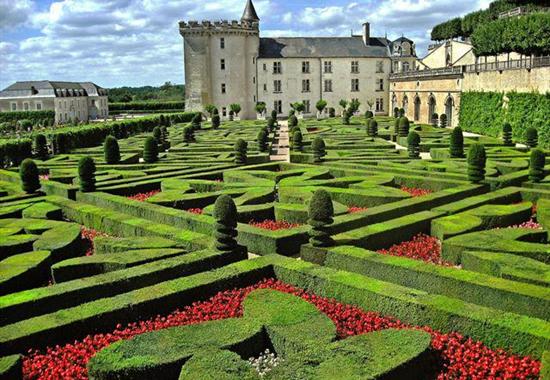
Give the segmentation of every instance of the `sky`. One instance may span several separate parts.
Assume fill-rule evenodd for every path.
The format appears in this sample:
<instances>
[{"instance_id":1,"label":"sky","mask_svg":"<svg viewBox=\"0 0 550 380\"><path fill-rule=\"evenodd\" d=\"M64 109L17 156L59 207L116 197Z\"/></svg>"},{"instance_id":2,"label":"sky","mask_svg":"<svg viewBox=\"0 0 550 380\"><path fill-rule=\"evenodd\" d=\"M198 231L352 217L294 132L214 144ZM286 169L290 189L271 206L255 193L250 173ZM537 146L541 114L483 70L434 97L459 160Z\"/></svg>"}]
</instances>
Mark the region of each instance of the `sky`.
<instances>
[{"instance_id":1,"label":"sky","mask_svg":"<svg viewBox=\"0 0 550 380\"><path fill-rule=\"evenodd\" d=\"M90 81L107 88L126 86L160 85L167 81L179 84L184 82L183 59L183 42L178 30L178 20L225 20L240 19L247 0L0 0L0 90L16 81L29 80ZM353 31L359 35L362 22L371 22L371 36L388 36L391 40L404 35L416 42L418 55L422 57L426 53L431 28L438 23L488 6L489 0L320 0L313 1L296 0L253 0L261 21L260 28L262 37L289 36L347 36Z\"/></svg>"}]
</instances>

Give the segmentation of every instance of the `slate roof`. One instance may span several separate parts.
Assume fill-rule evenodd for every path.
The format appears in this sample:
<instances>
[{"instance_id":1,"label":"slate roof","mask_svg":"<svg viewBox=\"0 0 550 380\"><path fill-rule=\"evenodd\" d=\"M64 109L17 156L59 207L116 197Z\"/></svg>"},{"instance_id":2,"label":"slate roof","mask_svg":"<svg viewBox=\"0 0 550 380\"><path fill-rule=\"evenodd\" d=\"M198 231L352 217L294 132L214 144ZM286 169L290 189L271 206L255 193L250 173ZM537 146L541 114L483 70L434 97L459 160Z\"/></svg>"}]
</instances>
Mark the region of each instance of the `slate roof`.
<instances>
[{"instance_id":1,"label":"slate roof","mask_svg":"<svg viewBox=\"0 0 550 380\"><path fill-rule=\"evenodd\" d=\"M260 21L256 11L252 2L252 0L248 0L244 11L241 20L246 21L250 21L255 22Z\"/></svg>"},{"instance_id":2,"label":"slate roof","mask_svg":"<svg viewBox=\"0 0 550 380\"><path fill-rule=\"evenodd\" d=\"M73 82L51 81L20 81L9 86L0 92L0 98L27 97L33 96L40 97L54 97L77 96L93 96L106 95L108 91L91 82Z\"/></svg>"},{"instance_id":3,"label":"slate roof","mask_svg":"<svg viewBox=\"0 0 550 380\"><path fill-rule=\"evenodd\" d=\"M351 37L297 37L263 38L260 39L260 45L259 58L309 58L366 57L378 57L382 58L389 57L388 42L385 38L370 38L369 45L365 45L361 36L353 36Z\"/></svg>"}]
</instances>

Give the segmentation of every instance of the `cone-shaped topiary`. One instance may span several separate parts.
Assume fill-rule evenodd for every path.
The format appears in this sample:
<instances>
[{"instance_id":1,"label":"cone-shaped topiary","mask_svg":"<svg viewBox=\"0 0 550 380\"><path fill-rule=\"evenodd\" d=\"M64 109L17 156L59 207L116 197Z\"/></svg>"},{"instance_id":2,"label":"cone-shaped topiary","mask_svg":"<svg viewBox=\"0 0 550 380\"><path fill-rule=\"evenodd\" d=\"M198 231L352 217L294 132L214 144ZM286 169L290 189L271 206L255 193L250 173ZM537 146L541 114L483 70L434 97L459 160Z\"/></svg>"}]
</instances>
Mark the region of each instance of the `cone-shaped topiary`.
<instances>
[{"instance_id":1,"label":"cone-shaped topiary","mask_svg":"<svg viewBox=\"0 0 550 380\"><path fill-rule=\"evenodd\" d=\"M467 170L468 180L473 183L478 183L484 180L485 178L486 154L484 146L481 144L476 143L471 145L468 151L467 160L468 166Z\"/></svg>"},{"instance_id":2,"label":"cone-shaped topiary","mask_svg":"<svg viewBox=\"0 0 550 380\"><path fill-rule=\"evenodd\" d=\"M56 154L61 154L68 153L69 149L69 145L67 140L67 136L63 133L59 133L55 135L54 136L54 145Z\"/></svg>"},{"instance_id":3,"label":"cone-shaped topiary","mask_svg":"<svg viewBox=\"0 0 550 380\"><path fill-rule=\"evenodd\" d=\"M153 130L152 134L154 138L158 145L162 143L161 138L161 134L162 134L161 130L159 126L157 126L153 128Z\"/></svg>"},{"instance_id":4,"label":"cone-shaped topiary","mask_svg":"<svg viewBox=\"0 0 550 380\"><path fill-rule=\"evenodd\" d=\"M399 128L400 118L396 118L394 121L393 128L394 126L394 134L398 135L399 133Z\"/></svg>"},{"instance_id":5,"label":"cone-shaped topiary","mask_svg":"<svg viewBox=\"0 0 550 380\"><path fill-rule=\"evenodd\" d=\"M275 120L271 117L267 119L267 127L270 132L272 132L274 130L275 126Z\"/></svg>"},{"instance_id":6,"label":"cone-shaped topiary","mask_svg":"<svg viewBox=\"0 0 550 380\"><path fill-rule=\"evenodd\" d=\"M225 194L218 197L215 202L213 215L216 221L214 234L215 238L215 249L224 252L230 252L234 250L238 247L237 241L234 239L237 235L237 208L232 198L229 195Z\"/></svg>"},{"instance_id":7,"label":"cone-shaped topiary","mask_svg":"<svg viewBox=\"0 0 550 380\"><path fill-rule=\"evenodd\" d=\"M437 113L433 113L431 116L431 123L432 127L437 127L438 125L439 115Z\"/></svg>"},{"instance_id":8,"label":"cone-shaped topiary","mask_svg":"<svg viewBox=\"0 0 550 380\"><path fill-rule=\"evenodd\" d=\"M48 156L48 150L47 141L46 137L42 134L39 134L35 136L34 143L35 156L43 160L47 158Z\"/></svg>"},{"instance_id":9,"label":"cone-shaped topiary","mask_svg":"<svg viewBox=\"0 0 550 380\"><path fill-rule=\"evenodd\" d=\"M373 119L368 119L370 120L367 125L367 130L368 136L373 137L377 137L378 133L378 126L377 121Z\"/></svg>"},{"instance_id":10,"label":"cone-shaped topiary","mask_svg":"<svg viewBox=\"0 0 550 380\"><path fill-rule=\"evenodd\" d=\"M399 124L398 133L399 137L407 137L409 133L410 124L408 118L404 117L401 117L399 120Z\"/></svg>"},{"instance_id":11,"label":"cone-shaped topiary","mask_svg":"<svg viewBox=\"0 0 550 380\"><path fill-rule=\"evenodd\" d=\"M533 127L528 127L525 133L526 139L526 145L530 148L536 148L538 145L538 134L537 130Z\"/></svg>"},{"instance_id":12,"label":"cone-shaped topiary","mask_svg":"<svg viewBox=\"0 0 550 380\"><path fill-rule=\"evenodd\" d=\"M96 168L94 160L88 156L80 158L78 166L78 171L80 190L83 192L90 192L95 191L95 183L96 185L95 174Z\"/></svg>"},{"instance_id":13,"label":"cone-shaped topiary","mask_svg":"<svg viewBox=\"0 0 550 380\"><path fill-rule=\"evenodd\" d=\"M159 125L165 125L166 121L166 120L165 116L161 114L159 118Z\"/></svg>"},{"instance_id":14,"label":"cone-shaped topiary","mask_svg":"<svg viewBox=\"0 0 550 380\"><path fill-rule=\"evenodd\" d=\"M199 130L201 129L202 115L201 113L196 113L192 120L191 125L192 126L194 130Z\"/></svg>"},{"instance_id":15,"label":"cone-shaped topiary","mask_svg":"<svg viewBox=\"0 0 550 380\"><path fill-rule=\"evenodd\" d=\"M19 170L20 177L23 191L30 194L36 192L40 187L39 174L38 169L35 163L32 159L28 158L21 163Z\"/></svg>"},{"instance_id":16,"label":"cone-shaped topiary","mask_svg":"<svg viewBox=\"0 0 550 380\"><path fill-rule=\"evenodd\" d=\"M290 128L294 127L298 125L298 121L297 117L293 114L289 117L288 122L288 124L289 128Z\"/></svg>"},{"instance_id":17,"label":"cone-shaped topiary","mask_svg":"<svg viewBox=\"0 0 550 380\"><path fill-rule=\"evenodd\" d=\"M144 144L143 155L143 160L147 163L152 163L157 161L158 157L158 146L156 141L153 136L148 136L150 137L147 137Z\"/></svg>"},{"instance_id":18,"label":"cone-shaped topiary","mask_svg":"<svg viewBox=\"0 0 550 380\"><path fill-rule=\"evenodd\" d=\"M117 164L120 160L120 152L118 142L116 138L110 135L105 138L103 149L104 149L104 159L107 164Z\"/></svg>"},{"instance_id":19,"label":"cone-shaped topiary","mask_svg":"<svg viewBox=\"0 0 550 380\"><path fill-rule=\"evenodd\" d=\"M419 135L416 131L411 131L408 135L407 140L408 148L408 152L409 158L411 158L415 159L420 157L420 144L421 140Z\"/></svg>"},{"instance_id":20,"label":"cone-shaped topiary","mask_svg":"<svg viewBox=\"0 0 550 380\"><path fill-rule=\"evenodd\" d=\"M405 116L405 112L404 108L400 108L399 111L398 116L399 114L400 119L401 118Z\"/></svg>"},{"instance_id":21,"label":"cone-shaped topiary","mask_svg":"<svg viewBox=\"0 0 550 380\"><path fill-rule=\"evenodd\" d=\"M342 122L344 125L348 125L350 124L350 120L353 115L353 111L350 109L346 109L348 110L344 110L342 118Z\"/></svg>"},{"instance_id":22,"label":"cone-shaped topiary","mask_svg":"<svg viewBox=\"0 0 550 380\"><path fill-rule=\"evenodd\" d=\"M366 119L373 118L374 116L372 112L373 111L368 110L370 111L366 111L365 116Z\"/></svg>"},{"instance_id":23,"label":"cone-shaped topiary","mask_svg":"<svg viewBox=\"0 0 550 380\"><path fill-rule=\"evenodd\" d=\"M187 143L191 143L195 141L194 130L192 126L186 126L183 131L184 138L184 142Z\"/></svg>"},{"instance_id":24,"label":"cone-shaped topiary","mask_svg":"<svg viewBox=\"0 0 550 380\"><path fill-rule=\"evenodd\" d=\"M302 151L303 147L303 138L300 129L296 129L293 134L292 137L292 149L295 151Z\"/></svg>"},{"instance_id":25,"label":"cone-shaped topiary","mask_svg":"<svg viewBox=\"0 0 550 380\"><path fill-rule=\"evenodd\" d=\"M398 107L394 107L393 112L393 117L395 118L399 118L399 109Z\"/></svg>"},{"instance_id":26,"label":"cone-shaped topiary","mask_svg":"<svg viewBox=\"0 0 550 380\"><path fill-rule=\"evenodd\" d=\"M238 139L235 144L234 146L235 158L235 163L238 165L245 165L247 162L247 149L248 145L247 142L242 139Z\"/></svg>"},{"instance_id":27,"label":"cone-shaped topiary","mask_svg":"<svg viewBox=\"0 0 550 380\"><path fill-rule=\"evenodd\" d=\"M446 128L447 126L447 115L444 113L440 115L439 119L439 123L441 128Z\"/></svg>"},{"instance_id":28,"label":"cone-shaped topiary","mask_svg":"<svg viewBox=\"0 0 550 380\"><path fill-rule=\"evenodd\" d=\"M258 148L260 152L264 152L267 150L268 142L268 133L266 129L261 129L258 134L257 137L258 144Z\"/></svg>"},{"instance_id":29,"label":"cone-shaped topiary","mask_svg":"<svg viewBox=\"0 0 550 380\"><path fill-rule=\"evenodd\" d=\"M220 118L219 114L214 114L212 117L212 127L215 129L219 128L220 124Z\"/></svg>"},{"instance_id":30,"label":"cone-shaped topiary","mask_svg":"<svg viewBox=\"0 0 550 380\"><path fill-rule=\"evenodd\" d=\"M168 127L164 125L164 126L161 127L161 142L164 150L168 149L170 147L169 140L169 134Z\"/></svg>"},{"instance_id":31,"label":"cone-shaped topiary","mask_svg":"<svg viewBox=\"0 0 550 380\"><path fill-rule=\"evenodd\" d=\"M314 160L315 163L320 163L325 155L326 155L326 151L325 148L326 148L324 140L321 137L317 136L314 140L312 144L312 148Z\"/></svg>"},{"instance_id":32,"label":"cone-shaped topiary","mask_svg":"<svg viewBox=\"0 0 550 380\"><path fill-rule=\"evenodd\" d=\"M544 152L540 149L532 149L530 155L529 176L529 180L533 182L541 182L545 177L544 168L546 161Z\"/></svg>"},{"instance_id":33,"label":"cone-shaped topiary","mask_svg":"<svg viewBox=\"0 0 550 380\"><path fill-rule=\"evenodd\" d=\"M464 157L464 139L462 129L459 127L457 127L452 130L450 137L450 154L451 158L460 158Z\"/></svg>"},{"instance_id":34,"label":"cone-shaped topiary","mask_svg":"<svg viewBox=\"0 0 550 380\"><path fill-rule=\"evenodd\" d=\"M272 110L271 113L271 118L276 122L278 115L277 111L276 110Z\"/></svg>"},{"instance_id":35,"label":"cone-shaped topiary","mask_svg":"<svg viewBox=\"0 0 550 380\"><path fill-rule=\"evenodd\" d=\"M333 223L333 218L334 212L333 205L330 194L325 190L321 189L314 192L309 204L308 219L308 224L312 227L309 233L310 237L310 244L315 247L327 247L332 246L334 242L330 235L328 227Z\"/></svg>"},{"instance_id":36,"label":"cone-shaped topiary","mask_svg":"<svg viewBox=\"0 0 550 380\"><path fill-rule=\"evenodd\" d=\"M514 145L512 137L513 133L512 126L508 123L503 124L502 135L503 144L506 146L514 146Z\"/></svg>"}]
</instances>

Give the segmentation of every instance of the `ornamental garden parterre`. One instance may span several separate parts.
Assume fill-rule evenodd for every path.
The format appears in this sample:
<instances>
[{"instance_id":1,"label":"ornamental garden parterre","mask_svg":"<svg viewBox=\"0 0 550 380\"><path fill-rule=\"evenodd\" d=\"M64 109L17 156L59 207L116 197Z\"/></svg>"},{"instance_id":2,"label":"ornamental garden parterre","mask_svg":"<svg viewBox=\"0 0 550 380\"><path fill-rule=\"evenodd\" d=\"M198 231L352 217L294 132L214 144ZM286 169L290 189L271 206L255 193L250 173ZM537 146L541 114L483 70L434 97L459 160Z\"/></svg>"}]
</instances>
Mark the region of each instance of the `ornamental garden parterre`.
<instances>
[{"instance_id":1,"label":"ornamental garden parterre","mask_svg":"<svg viewBox=\"0 0 550 380\"><path fill-rule=\"evenodd\" d=\"M549 379L550 365L550 169L547 151L537 148L537 134L527 133L529 147L509 140L521 133L503 125L500 137L477 136L431 125L415 124L402 117L371 117L350 112L320 120L291 117L290 128L286 120L222 121L213 109L203 114L177 113L63 128L46 128L0 146L0 379ZM272 160L288 127L291 148L286 160Z\"/></svg>"}]
</instances>

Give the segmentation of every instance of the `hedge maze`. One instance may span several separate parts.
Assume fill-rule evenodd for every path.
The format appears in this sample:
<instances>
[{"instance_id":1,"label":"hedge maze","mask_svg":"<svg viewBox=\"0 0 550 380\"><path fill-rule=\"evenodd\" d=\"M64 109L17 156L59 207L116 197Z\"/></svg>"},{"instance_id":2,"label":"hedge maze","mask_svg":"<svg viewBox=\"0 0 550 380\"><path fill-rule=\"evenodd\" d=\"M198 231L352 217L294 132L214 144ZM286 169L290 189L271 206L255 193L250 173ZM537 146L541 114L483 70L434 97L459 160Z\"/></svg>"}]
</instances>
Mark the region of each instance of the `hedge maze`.
<instances>
[{"instance_id":1,"label":"hedge maze","mask_svg":"<svg viewBox=\"0 0 550 380\"><path fill-rule=\"evenodd\" d=\"M403 124L400 119L352 117L348 125L341 119L301 120L290 130L291 150L287 161L272 161L285 120L272 127L265 121L229 121L217 127L201 116L156 116L142 126L99 126L90 144L78 133L67 136L71 148L61 153L51 149L57 133L47 134L47 147L20 173L16 156L4 156L4 169L0 171L0 379L152 379L317 379L542 378L548 373L550 342L550 163L530 148L510 145L506 139L462 134L427 125Z\"/></svg>"}]
</instances>

